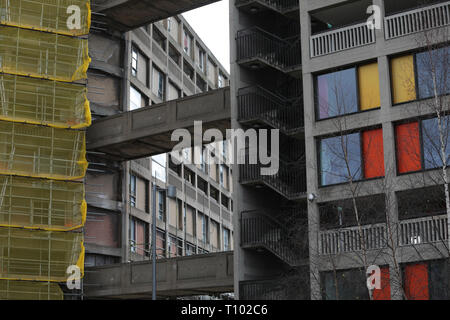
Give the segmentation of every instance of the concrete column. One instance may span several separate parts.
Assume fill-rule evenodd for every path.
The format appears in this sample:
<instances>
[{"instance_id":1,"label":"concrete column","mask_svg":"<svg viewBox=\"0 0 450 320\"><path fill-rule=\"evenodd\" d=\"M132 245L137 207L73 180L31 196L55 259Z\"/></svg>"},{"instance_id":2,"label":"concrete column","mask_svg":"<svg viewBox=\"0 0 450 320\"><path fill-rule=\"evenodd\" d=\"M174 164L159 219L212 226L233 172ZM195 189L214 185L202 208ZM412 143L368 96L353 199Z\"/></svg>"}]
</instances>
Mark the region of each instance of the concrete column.
<instances>
[{"instance_id":1,"label":"concrete column","mask_svg":"<svg viewBox=\"0 0 450 320\"><path fill-rule=\"evenodd\" d=\"M396 195L394 190L397 169L396 164L395 134L393 124L389 121L392 108L390 78L389 60L387 56L382 56L378 58L379 74L380 78L381 114L383 133L384 165L385 163L385 179L384 179L386 202L387 236L388 246L387 251L390 273L391 299L395 300L402 299L401 276L398 266L399 258L396 251L396 247L398 242L398 212Z\"/></svg>"}]
</instances>

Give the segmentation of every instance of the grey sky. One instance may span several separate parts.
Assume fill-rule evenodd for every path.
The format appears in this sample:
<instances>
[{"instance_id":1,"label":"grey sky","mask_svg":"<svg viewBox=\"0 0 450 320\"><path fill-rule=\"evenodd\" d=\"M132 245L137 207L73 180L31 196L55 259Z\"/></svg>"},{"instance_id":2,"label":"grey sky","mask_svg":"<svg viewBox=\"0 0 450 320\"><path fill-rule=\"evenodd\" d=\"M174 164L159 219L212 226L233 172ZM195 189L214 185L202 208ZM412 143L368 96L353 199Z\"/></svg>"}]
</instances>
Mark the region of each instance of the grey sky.
<instances>
[{"instance_id":1,"label":"grey sky","mask_svg":"<svg viewBox=\"0 0 450 320\"><path fill-rule=\"evenodd\" d=\"M223 0L216 3L206 6L184 13L183 15L209 49L210 49L223 66L229 73L230 67L229 30L229 0Z\"/></svg>"}]
</instances>

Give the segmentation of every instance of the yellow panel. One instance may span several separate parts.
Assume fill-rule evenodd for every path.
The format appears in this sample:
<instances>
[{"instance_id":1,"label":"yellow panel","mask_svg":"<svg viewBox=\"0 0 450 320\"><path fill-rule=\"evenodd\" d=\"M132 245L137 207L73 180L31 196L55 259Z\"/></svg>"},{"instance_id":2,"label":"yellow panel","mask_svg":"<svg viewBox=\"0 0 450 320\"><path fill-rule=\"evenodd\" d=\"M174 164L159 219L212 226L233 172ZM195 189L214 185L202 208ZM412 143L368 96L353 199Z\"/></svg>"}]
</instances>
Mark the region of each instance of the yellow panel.
<instances>
[{"instance_id":1,"label":"yellow panel","mask_svg":"<svg viewBox=\"0 0 450 320\"><path fill-rule=\"evenodd\" d=\"M406 56L399 57L391 60L391 75L392 83L393 99L393 103L396 104L416 100L416 88L414 68L414 62L413 55L408 55Z\"/></svg>"},{"instance_id":2,"label":"yellow panel","mask_svg":"<svg viewBox=\"0 0 450 320\"><path fill-rule=\"evenodd\" d=\"M12 122L0 121L0 174L9 174L61 180L76 180L84 177L88 165L85 156L85 132L76 130L58 129L33 125L24 124L20 124Z\"/></svg>"},{"instance_id":3,"label":"yellow panel","mask_svg":"<svg viewBox=\"0 0 450 320\"><path fill-rule=\"evenodd\" d=\"M0 23L5 25L21 27L74 36L87 35L89 32L91 20L90 0L0 0L0 11L2 14L0 17ZM69 19L69 17L80 18L77 20ZM68 8L71 6L78 6L75 8ZM77 12L71 10L73 9L77 10ZM79 13L78 17L74 15ZM79 25L75 24L79 22Z\"/></svg>"},{"instance_id":4,"label":"yellow panel","mask_svg":"<svg viewBox=\"0 0 450 320\"><path fill-rule=\"evenodd\" d=\"M0 279L65 282L68 278L67 269L70 266L75 266L84 253L82 241L83 237L82 233L29 230L17 228L12 228L0 227Z\"/></svg>"},{"instance_id":5,"label":"yellow panel","mask_svg":"<svg viewBox=\"0 0 450 320\"><path fill-rule=\"evenodd\" d=\"M86 213L86 203L84 199L84 184L75 182L65 182L42 179L28 178L13 176L0 176L0 226L4 226L30 228L36 228L57 231L64 231L77 229L84 225Z\"/></svg>"},{"instance_id":6,"label":"yellow panel","mask_svg":"<svg viewBox=\"0 0 450 320\"><path fill-rule=\"evenodd\" d=\"M58 284L55 283L43 282L21 281L7 280L0 280L0 299L3 300L63 300L64 296L63 292Z\"/></svg>"},{"instance_id":7,"label":"yellow panel","mask_svg":"<svg viewBox=\"0 0 450 320\"><path fill-rule=\"evenodd\" d=\"M1 72L68 82L84 79L88 76L86 74L90 61L88 54L88 40L49 33L12 27L0 27L0 57L1 61L0 68Z\"/></svg>"},{"instance_id":8,"label":"yellow panel","mask_svg":"<svg viewBox=\"0 0 450 320\"><path fill-rule=\"evenodd\" d=\"M0 120L3 120L45 125L60 128L72 128L77 129L89 126L91 122L91 116L87 94L87 90L85 86L75 84L17 76L17 75L0 74Z\"/></svg>"},{"instance_id":9,"label":"yellow panel","mask_svg":"<svg viewBox=\"0 0 450 320\"><path fill-rule=\"evenodd\" d=\"M365 65L358 68L359 86L360 110L366 110L381 107L380 96L379 75L378 66L377 62L371 64Z\"/></svg>"}]
</instances>

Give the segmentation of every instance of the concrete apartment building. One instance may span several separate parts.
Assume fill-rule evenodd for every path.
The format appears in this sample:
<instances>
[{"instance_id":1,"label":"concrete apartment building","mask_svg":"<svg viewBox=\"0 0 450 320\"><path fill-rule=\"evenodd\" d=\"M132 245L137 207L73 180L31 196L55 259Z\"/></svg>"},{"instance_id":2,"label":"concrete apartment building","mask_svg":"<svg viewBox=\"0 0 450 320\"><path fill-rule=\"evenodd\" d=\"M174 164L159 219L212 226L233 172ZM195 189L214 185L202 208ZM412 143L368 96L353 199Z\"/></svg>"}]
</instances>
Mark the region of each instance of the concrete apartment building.
<instances>
[{"instance_id":1,"label":"concrete apartment building","mask_svg":"<svg viewBox=\"0 0 450 320\"><path fill-rule=\"evenodd\" d=\"M232 170L225 164L208 164L204 158L201 165L187 164L174 165L167 154L119 163L100 153L88 152L89 164L86 186L86 195L88 203L88 213L85 231L86 257L86 266L100 265L151 259L151 193L153 182L158 188L156 201L157 231L157 256L161 258L233 250L232 205ZM89 43L92 61L89 71L89 97L94 120L120 113L228 86L230 76L181 15L173 17L124 33L112 29L94 13ZM227 150L222 147L222 142L205 146L215 156L222 159L227 156ZM193 160L192 149L184 149L180 158ZM176 195L170 197L167 190L170 185L176 187Z\"/></svg>"},{"instance_id":2,"label":"concrete apartment building","mask_svg":"<svg viewBox=\"0 0 450 320\"><path fill-rule=\"evenodd\" d=\"M234 128L280 128L280 172L274 176L262 176L250 165L237 165L233 168L236 213L234 219L235 241L235 290L240 299L285 299L369 299L365 275L368 265L378 265L381 270L381 289L374 290L373 299L448 299L448 217L446 213L442 172L443 161L435 142L439 140L437 114L432 102L443 106L441 121L446 143L448 124L449 62L446 44L449 40L450 1L329 0L273 1L236 0L230 7L232 68L231 72L232 124ZM380 8L380 29L369 29L366 23L370 16L366 11L372 4ZM433 100L433 78L430 69L438 81L438 99ZM430 37L433 47L423 41ZM449 157L448 145L444 153ZM436 68L430 68L430 59Z\"/></svg>"}]
</instances>

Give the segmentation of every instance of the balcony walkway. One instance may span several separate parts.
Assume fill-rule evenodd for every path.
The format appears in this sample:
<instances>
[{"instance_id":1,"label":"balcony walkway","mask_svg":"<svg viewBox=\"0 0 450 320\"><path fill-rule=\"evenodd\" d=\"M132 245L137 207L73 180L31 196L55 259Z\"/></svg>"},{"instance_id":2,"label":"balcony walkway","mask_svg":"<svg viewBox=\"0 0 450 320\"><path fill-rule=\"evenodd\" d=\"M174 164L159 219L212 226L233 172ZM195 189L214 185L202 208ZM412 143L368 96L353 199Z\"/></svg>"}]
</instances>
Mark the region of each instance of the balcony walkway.
<instances>
[{"instance_id":1,"label":"balcony walkway","mask_svg":"<svg viewBox=\"0 0 450 320\"><path fill-rule=\"evenodd\" d=\"M171 134L176 129L183 128L188 129L192 134L194 121L203 121L203 132L210 128L219 129L225 137L225 131L231 127L230 118L231 114L230 99L230 88L226 87L208 92L131 111L119 114L95 121L88 130L87 137L87 150L105 154L109 159L120 161L132 160L163 153L170 152L179 141L171 141Z\"/></svg>"},{"instance_id":2,"label":"balcony walkway","mask_svg":"<svg viewBox=\"0 0 450 320\"><path fill-rule=\"evenodd\" d=\"M161 298L211 294L233 292L233 251L190 256L167 259L157 260L157 296ZM138 262L91 267L86 268L84 287L86 298L91 299L152 299L152 265L151 261Z\"/></svg>"}]
</instances>

